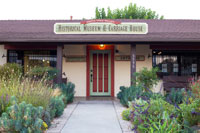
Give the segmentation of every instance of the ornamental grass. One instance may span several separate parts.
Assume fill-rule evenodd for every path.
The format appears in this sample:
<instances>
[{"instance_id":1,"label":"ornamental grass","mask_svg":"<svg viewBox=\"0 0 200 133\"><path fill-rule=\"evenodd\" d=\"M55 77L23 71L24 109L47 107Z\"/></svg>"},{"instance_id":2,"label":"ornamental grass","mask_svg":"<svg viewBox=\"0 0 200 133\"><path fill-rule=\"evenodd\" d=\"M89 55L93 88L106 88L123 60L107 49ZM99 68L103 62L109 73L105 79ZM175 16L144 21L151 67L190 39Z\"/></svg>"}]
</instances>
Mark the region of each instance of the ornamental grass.
<instances>
[{"instance_id":1,"label":"ornamental grass","mask_svg":"<svg viewBox=\"0 0 200 133\"><path fill-rule=\"evenodd\" d=\"M47 108L50 102L51 96L52 98L53 92L52 86L45 78L39 79L41 80L36 80L32 78L28 77L18 76L17 78L13 76L13 78L11 75L9 79L5 78L1 78L0 81L0 96L5 97L5 96L8 97L15 96L19 102L25 101L26 103L31 104L36 107L38 106L42 106L43 108Z\"/></svg>"}]
</instances>

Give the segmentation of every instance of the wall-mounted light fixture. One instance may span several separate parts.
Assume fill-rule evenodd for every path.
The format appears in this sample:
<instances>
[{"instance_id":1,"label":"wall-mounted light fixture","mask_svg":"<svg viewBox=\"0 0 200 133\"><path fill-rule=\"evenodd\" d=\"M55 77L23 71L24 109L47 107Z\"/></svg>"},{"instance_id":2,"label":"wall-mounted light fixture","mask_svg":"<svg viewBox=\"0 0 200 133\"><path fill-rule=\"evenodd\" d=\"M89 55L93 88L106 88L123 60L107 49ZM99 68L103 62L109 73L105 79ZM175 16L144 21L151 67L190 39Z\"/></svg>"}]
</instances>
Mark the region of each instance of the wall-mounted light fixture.
<instances>
[{"instance_id":1,"label":"wall-mounted light fixture","mask_svg":"<svg viewBox=\"0 0 200 133\"><path fill-rule=\"evenodd\" d=\"M159 53L158 51L158 55L161 55L162 54L161 50Z\"/></svg>"},{"instance_id":2,"label":"wall-mounted light fixture","mask_svg":"<svg viewBox=\"0 0 200 133\"><path fill-rule=\"evenodd\" d=\"M106 46L104 44L100 44L99 47L99 49L103 49L101 50L105 49Z\"/></svg>"},{"instance_id":3,"label":"wall-mounted light fixture","mask_svg":"<svg viewBox=\"0 0 200 133\"><path fill-rule=\"evenodd\" d=\"M115 53L119 53L119 50L117 49L116 48Z\"/></svg>"},{"instance_id":4,"label":"wall-mounted light fixture","mask_svg":"<svg viewBox=\"0 0 200 133\"><path fill-rule=\"evenodd\" d=\"M7 55L6 57L3 53L2 58L7 57Z\"/></svg>"},{"instance_id":5,"label":"wall-mounted light fixture","mask_svg":"<svg viewBox=\"0 0 200 133\"><path fill-rule=\"evenodd\" d=\"M148 58L151 58L153 56L150 54L148 54Z\"/></svg>"},{"instance_id":6,"label":"wall-mounted light fixture","mask_svg":"<svg viewBox=\"0 0 200 133\"><path fill-rule=\"evenodd\" d=\"M61 74L64 76L66 76L66 73L64 72Z\"/></svg>"},{"instance_id":7,"label":"wall-mounted light fixture","mask_svg":"<svg viewBox=\"0 0 200 133\"><path fill-rule=\"evenodd\" d=\"M103 48L104 46L104 44L100 44L100 48Z\"/></svg>"}]
</instances>

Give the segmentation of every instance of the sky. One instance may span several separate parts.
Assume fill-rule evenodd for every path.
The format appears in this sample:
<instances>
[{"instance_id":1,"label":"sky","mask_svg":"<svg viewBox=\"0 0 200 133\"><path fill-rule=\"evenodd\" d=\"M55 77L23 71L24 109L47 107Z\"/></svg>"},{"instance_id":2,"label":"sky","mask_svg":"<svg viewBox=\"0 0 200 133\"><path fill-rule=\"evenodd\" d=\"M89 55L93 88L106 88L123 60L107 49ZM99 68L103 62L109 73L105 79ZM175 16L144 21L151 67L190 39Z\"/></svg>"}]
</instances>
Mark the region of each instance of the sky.
<instances>
[{"instance_id":1,"label":"sky","mask_svg":"<svg viewBox=\"0 0 200 133\"><path fill-rule=\"evenodd\" d=\"M164 15L164 19L200 19L200 0L0 0L0 20L26 20L57 19L70 19L70 16L73 16L73 19L81 19L85 18L87 19L91 19L95 17L95 9L98 5L99 8L105 8L109 7L112 9L123 8L131 3L135 3L139 6L142 6L146 8L149 8L156 12L160 15Z\"/></svg>"}]
</instances>

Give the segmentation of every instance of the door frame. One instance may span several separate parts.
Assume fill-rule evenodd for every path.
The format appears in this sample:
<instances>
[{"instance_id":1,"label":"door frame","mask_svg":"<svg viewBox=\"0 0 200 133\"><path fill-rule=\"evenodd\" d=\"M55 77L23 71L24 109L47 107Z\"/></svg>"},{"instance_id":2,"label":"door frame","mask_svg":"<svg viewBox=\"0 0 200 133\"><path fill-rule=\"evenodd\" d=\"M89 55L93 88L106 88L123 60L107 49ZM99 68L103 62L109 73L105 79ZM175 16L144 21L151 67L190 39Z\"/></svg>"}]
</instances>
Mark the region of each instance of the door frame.
<instances>
[{"instance_id":1,"label":"door frame","mask_svg":"<svg viewBox=\"0 0 200 133\"><path fill-rule=\"evenodd\" d=\"M106 45L106 43L102 49L100 46L101 45L87 45L86 48L86 61L87 65L86 76L86 96L89 97L90 97L90 51L93 50L111 50L111 97L114 97L114 45Z\"/></svg>"}]
</instances>

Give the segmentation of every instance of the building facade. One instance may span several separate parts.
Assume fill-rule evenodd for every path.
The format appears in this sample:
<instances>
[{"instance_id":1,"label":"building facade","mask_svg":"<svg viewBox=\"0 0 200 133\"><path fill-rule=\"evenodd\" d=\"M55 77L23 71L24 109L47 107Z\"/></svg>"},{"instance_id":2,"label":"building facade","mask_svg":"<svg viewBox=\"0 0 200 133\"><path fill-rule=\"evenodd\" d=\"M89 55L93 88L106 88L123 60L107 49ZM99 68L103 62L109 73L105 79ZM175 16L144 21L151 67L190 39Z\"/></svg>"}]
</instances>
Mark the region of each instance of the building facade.
<instances>
[{"instance_id":1,"label":"building facade","mask_svg":"<svg viewBox=\"0 0 200 133\"><path fill-rule=\"evenodd\" d=\"M175 76L179 77L184 76L200 76L200 20L100 20L89 20L85 21L77 20L6 20L0 22L0 65L10 62L18 63L24 66L24 71L26 71L30 68L36 66L48 66L55 67L60 70L60 71L57 77L57 82L61 82L62 78L67 77L67 80L76 84L76 96L82 96L86 97L95 96L116 96L119 91L120 86L131 86L131 79L135 78L133 73L140 70L145 67L148 68L159 67L161 71L161 77L166 76ZM132 28L135 32L128 31L126 25L135 24L146 24L146 27L140 27ZM112 31L109 33L101 30L98 26L107 25L109 26L110 23L116 27L106 29ZM55 32L55 24L63 23L65 27L58 27L62 32L62 34ZM84 27L87 32L81 33L81 29L76 25L83 25L88 27ZM88 25L96 23L95 27L90 27Z\"/></svg>"}]
</instances>

